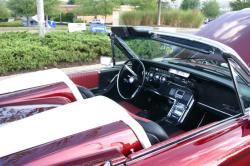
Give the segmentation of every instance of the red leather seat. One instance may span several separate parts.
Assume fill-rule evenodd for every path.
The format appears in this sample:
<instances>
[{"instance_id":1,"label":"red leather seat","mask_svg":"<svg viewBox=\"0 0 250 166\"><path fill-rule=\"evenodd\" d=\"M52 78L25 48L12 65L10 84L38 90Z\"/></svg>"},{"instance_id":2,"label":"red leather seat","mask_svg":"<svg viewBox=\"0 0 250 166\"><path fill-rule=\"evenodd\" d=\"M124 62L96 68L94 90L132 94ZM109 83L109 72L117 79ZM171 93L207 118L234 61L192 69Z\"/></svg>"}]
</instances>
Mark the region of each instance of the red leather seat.
<instances>
[{"instance_id":1,"label":"red leather seat","mask_svg":"<svg viewBox=\"0 0 250 166\"><path fill-rule=\"evenodd\" d=\"M140 112L142 110L137 107L125 101L123 101L119 103L119 104L126 109L133 118L142 126L146 133L151 143L151 144L155 144L165 140L169 138L167 134L163 128L161 126L154 122L150 120L136 115L136 113Z\"/></svg>"},{"instance_id":2,"label":"red leather seat","mask_svg":"<svg viewBox=\"0 0 250 166\"><path fill-rule=\"evenodd\" d=\"M164 129L161 126L154 122L150 120L140 117L135 114L140 111L141 111L140 109L136 107L131 104L124 101L119 104L124 107L137 122L142 126L148 137L151 143L151 144L155 144L165 140L168 139L168 136ZM96 96L88 89L87 88L78 86L78 88L83 97L84 98L88 98Z\"/></svg>"}]
</instances>

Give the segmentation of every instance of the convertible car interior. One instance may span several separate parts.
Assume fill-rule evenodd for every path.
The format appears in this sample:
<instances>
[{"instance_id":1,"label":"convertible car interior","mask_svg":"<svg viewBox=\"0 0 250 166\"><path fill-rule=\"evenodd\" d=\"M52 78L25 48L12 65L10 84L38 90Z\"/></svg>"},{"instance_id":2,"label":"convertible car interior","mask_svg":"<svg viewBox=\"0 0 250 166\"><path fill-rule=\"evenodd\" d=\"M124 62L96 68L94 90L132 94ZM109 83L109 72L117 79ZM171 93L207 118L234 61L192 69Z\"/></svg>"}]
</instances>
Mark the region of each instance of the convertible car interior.
<instances>
[{"instance_id":1,"label":"convertible car interior","mask_svg":"<svg viewBox=\"0 0 250 166\"><path fill-rule=\"evenodd\" d=\"M206 60L207 56L211 52L205 53L182 48L177 46L170 48L174 50L170 53L175 55L174 58L170 59L172 55L168 55L160 60L156 59L145 59L135 57L142 54L132 46L144 41L142 40L133 39L126 41L126 36L123 42L132 48L136 56L129 59L122 66L117 65L111 70L107 70L100 71L100 84L105 88L102 90L93 90L93 92L85 88L80 88L80 92L87 98L97 95L104 95L120 104L123 107L139 122L146 132L152 144L158 143L162 141L209 124L240 114L240 109L232 78L226 62L220 57L219 53L214 52L216 58L212 57L211 60ZM148 45L152 45L157 47L163 47L149 41ZM246 103L249 103L249 95L247 98ZM164 45L164 47L168 47L172 45ZM120 56L118 52L115 56Z\"/></svg>"},{"instance_id":2,"label":"convertible car interior","mask_svg":"<svg viewBox=\"0 0 250 166\"><path fill-rule=\"evenodd\" d=\"M130 115L136 119L141 124L148 135L152 144L154 144L183 133L200 127L208 124L222 120L240 113L236 96L233 89L232 84L226 85L218 81L217 77L205 78L201 76L184 72L173 67L168 67L165 65L144 61L145 67L145 81L143 89L133 100L125 100L121 98L117 90L116 81L110 83L108 86L113 86L113 88L104 95L112 99L129 111ZM89 98L95 96L95 94L89 90L81 87L80 90L84 97ZM221 80L226 82L226 81L230 82L230 80ZM129 89L125 89L126 92Z\"/></svg>"},{"instance_id":3,"label":"convertible car interior","mask_svg":"<svg viewBox=\"0 0 250 166\"><path fill-rule=\"evenodd\" d=\"M176 37L168 38L163 38L160 33L158 35L154 34L148 36L144 33L126 32L124 36L114 28L113 31L118 36L112 36L114 41L113 46L113 61L117 61L110 67L106 67L96 71L83 71L66 75L56 69L32 73L18 78L12 78L0 82L0 87L8 87L11 82L15 82L9 88L1 90L0 101L0 125L3 126L9 122L16 121L35 114L43 112L47 112L51 109L71 103L87 100L91 101L98 100L101 104L91 108L96 112L88 116L94 118L94 116L98 117L96 121L103 122L112 116L107 105L110 105L110 110L119 110L118 106L111 107L112 102L99 96L104 96L117 103L126 110L130 118L132 117L143 129L151 145L156 144L183 134L190 131L212 124L237 115L241 114L241 109L233 80L227 63L220 56L220 51L206 45L198 44L194 42L192 46L184 41L176 41ZM250 99L250 94L247 90L243 99L244 104L249 107ZM120 112L124 117L117 115L118 120L127 117L121 110ZM244 90L245 85L241 79L240 84ZM79 109L80 104L76 104L75 108ZM142 50L138 44L144 44ZM145 47L153 49L148 52ZM121 58L123 63L117 63ZM148 147L145 142L143 148ZM100 114L96 111L98 106ZM106 110L102 113L102 107ZM138 139L142 140L143 135ZM128 122L132 122L131 118Z\"/></svg>"}]
</instances>

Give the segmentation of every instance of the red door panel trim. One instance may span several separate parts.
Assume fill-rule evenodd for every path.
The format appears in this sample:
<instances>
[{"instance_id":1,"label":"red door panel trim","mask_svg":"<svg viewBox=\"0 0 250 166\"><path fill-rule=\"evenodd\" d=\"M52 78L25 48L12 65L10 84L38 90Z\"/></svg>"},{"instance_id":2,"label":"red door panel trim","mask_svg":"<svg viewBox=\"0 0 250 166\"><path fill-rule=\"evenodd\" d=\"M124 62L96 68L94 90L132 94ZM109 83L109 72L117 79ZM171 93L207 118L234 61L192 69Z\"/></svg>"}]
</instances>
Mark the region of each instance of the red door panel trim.
<instances>
[{"instance_id":1,"label":"red door panel trim","mask_svg":"<svg viewBox=\"0 0 250 166\"><path fill-rule=\"evenodd\" d=\"M99 87L99 72L97 71L93 71L89 72L85 72L73 73L68 75L71 80L77 85L83 86L90 89L97 88Z\"/></svg>"}]
</instances>

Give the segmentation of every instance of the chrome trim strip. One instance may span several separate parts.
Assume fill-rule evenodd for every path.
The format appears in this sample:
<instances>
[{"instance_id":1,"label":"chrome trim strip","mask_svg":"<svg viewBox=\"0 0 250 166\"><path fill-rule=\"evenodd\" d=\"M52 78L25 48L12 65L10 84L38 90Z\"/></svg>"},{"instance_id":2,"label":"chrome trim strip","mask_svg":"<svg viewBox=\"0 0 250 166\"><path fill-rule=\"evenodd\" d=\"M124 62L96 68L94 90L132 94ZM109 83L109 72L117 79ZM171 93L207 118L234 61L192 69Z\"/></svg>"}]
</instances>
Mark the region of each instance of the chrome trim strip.
<instances>
[{"instance_id":1,"label":"chrome trim strip","mask_svg":"<svg viewBox=\"0 0 250 166\"><path fill-rule=\"evenodd\" d=\"M194 99L192 96L190 103L189 101L188 107L184 114L180 120L180 123L183 123L184 119L185 119L190 111L190 110L194 103Z\"/></svg>"},{"instance_id":2,"label":"chrome trim strip","mask_svg":"<svg viewBox=\"0 0 250 166\"><path fill-rule=\"evenodd\" d=\"M212 107L200 102L197 102L197 104L199 104L203 106L213 110L224 114L230 116L234 116L230 114L222 111L213 107Z\"/></svg>"}]
</instances>

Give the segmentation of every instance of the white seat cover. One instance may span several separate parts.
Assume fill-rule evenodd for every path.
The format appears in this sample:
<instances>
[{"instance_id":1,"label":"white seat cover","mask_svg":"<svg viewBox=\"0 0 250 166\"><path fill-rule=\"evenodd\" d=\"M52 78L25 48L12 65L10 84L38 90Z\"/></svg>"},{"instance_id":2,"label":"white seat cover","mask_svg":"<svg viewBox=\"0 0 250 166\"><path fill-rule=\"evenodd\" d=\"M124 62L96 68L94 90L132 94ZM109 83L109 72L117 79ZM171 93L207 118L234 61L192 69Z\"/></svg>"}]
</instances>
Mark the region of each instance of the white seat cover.
<instances>
[{"instance_id":1,"label":"white seat cover","mask_svg":"<svg viewBox=\"0 0 250 166\"><path fill-rule=\"evenodd\" d=\"M64 72L58 69L49 69L51 70L47 70L34 72L23 74L2 80L0 82L0 94L4 94L8 93L27 89L46 85L63 82L64 83L69 87L76 99L77 100L83 100L83 99L79 91L76 86L69 78Z\"/></svg>"}]
</instances>

